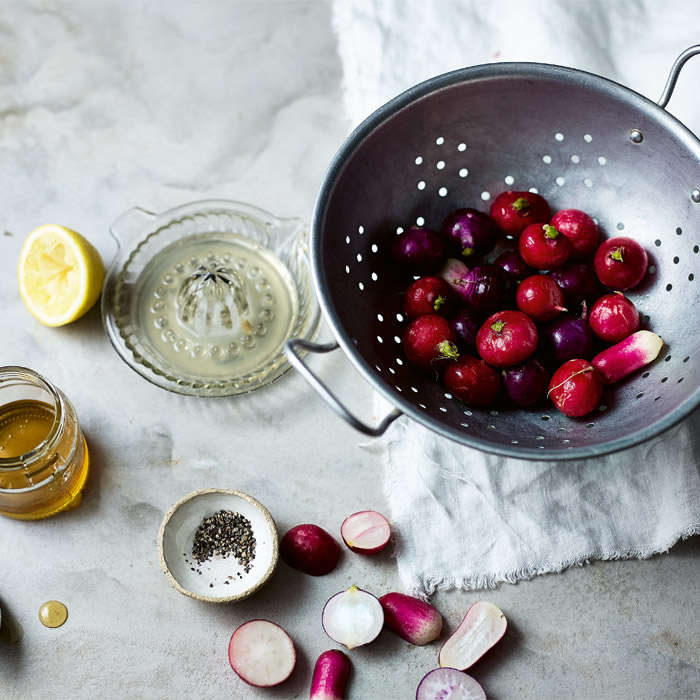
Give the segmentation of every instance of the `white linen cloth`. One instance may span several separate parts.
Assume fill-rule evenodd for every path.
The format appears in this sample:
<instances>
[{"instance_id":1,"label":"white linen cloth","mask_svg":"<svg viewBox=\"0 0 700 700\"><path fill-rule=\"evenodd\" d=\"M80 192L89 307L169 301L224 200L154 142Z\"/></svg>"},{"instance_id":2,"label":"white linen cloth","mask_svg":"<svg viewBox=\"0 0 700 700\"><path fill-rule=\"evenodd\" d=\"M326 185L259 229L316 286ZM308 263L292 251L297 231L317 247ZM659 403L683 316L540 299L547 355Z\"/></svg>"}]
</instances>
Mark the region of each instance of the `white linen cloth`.
<instances>
[{"instance_id":1,"label":"white linen cloth","mask_svg":"<svg viewBox=\"0 0 700 700\"><path fill-rule=\"evenodd\" d=\"M667 550L680 538L700 533L699 416L695 416L651 442L612 456L576 462L532 462L496 457L452 442L403 417L370 447L380 453L386 468L386 488L396 539L399 574L408 593L428 595L438 588L479 588L528 578L594 560L649 556ZM659 98L671 65L681 50L700 42L700 14L695 3L623 2L401 2L397 0L368 0L334 5L334 20L344 72L345 103L349 115L356 124L391 97L425 79L456 68L495 61L534 61L567 65L611 78L653 99ZM693 131L700 133L700 107L695 96L700 73L700 59L687 65L671 102L671 111Z\"/></svg>"}]
</instances>

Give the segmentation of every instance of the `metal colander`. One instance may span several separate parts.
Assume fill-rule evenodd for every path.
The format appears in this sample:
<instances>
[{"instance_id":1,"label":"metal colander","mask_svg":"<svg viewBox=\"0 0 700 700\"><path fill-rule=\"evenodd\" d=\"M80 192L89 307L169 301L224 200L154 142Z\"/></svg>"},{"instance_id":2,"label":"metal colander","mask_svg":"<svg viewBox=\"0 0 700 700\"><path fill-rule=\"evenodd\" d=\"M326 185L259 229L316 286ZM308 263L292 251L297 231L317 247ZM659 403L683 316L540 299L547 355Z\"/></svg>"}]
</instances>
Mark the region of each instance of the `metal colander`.
<instances>
[{"instance_id":1,"label":"metal colander","mask_svg":"<svg viewBox=\"0 0 700 700\"><path fill-rule=\"evenodd\" d=\"M700 302L700 140L664 109L684 61L700 51L699 45L684 52L675 63L662 98L658 104L617 83L578 70L543 64L511 63L477 66L442 75L417 85L380 108L353 132L333 159L318 197L310 235L316 292L338 344L316 345L292 340L286 350L290 360L339 413L367 434L380 435L401 412L448 438L495 454L532 459L571 459L605 454L645 441L680 421L700 403L700 334L691 324ZM452 209L469 206L488 211L492 198L505 189L539 191L553 209L580 208L595 218L604 238L623 234L637 239L649 254L649 272L641 286L627 293L642 314L642 326L659 334L667 343L656 362L605 392L599 409L582 419L567 418L552 407L526 409L501 406L481 410L452 397L434 375L419 372L406 361L400 342L406 324L401 303L407 280L395 274L389 251L392 237L414 223L436 228ZM339 346L373 387L397 408L377 427L367 426L352 415L300 358L304 350L327 352Z\"/></svg>"}]
</instances>

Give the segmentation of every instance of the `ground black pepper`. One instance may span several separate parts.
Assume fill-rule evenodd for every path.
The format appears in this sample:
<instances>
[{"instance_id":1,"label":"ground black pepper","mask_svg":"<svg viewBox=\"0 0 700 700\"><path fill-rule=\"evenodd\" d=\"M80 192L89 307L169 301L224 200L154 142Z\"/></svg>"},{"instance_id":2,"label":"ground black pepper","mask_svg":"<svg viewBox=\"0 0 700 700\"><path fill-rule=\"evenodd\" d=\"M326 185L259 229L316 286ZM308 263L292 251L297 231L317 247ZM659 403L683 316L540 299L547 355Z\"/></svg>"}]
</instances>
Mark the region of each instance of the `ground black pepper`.
<instances>
[{"instance_id":1,"label":"ground black pepper","mask_svg":"<svg viewBox=\"0 0 700 700\"><path fill-rule=\"evenodd\" d=\"M195 533L192 550L192 555L199 565L208 560L214 555L218 555L225 559L232 554L246 573L251 570L256 551L256 541L254 537L250 520L239 513L228 510L222 510L209 517L204 519Z\"/></svg>"}]
</instances>

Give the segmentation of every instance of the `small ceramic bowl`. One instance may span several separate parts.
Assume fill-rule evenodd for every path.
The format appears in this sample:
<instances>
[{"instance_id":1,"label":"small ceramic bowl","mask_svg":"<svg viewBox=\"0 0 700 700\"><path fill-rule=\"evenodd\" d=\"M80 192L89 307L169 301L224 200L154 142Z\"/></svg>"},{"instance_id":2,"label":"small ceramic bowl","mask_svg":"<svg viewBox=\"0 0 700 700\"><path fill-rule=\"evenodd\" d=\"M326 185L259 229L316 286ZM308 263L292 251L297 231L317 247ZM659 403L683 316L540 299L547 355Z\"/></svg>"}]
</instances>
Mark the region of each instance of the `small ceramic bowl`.
<instances>
[{"instance_id":1,"label":"small ceramic bowl","mask_svg":"<svg viewBox=\"0 0 700 700\"><path fill-rule=\"evenodd\" d=\"M191 493L174 504L166 514L161 525L158 538L158 547L161 566L173 587L183 594L204 602L223 603L235 602L248 597L264 585L272 575L279 558L278 538L275 522L265 507L250 495L234 490L206 489ZM233 554L227 557L213 554L209 560L198 562L192 554L195 535L203 520L222 510L238 513L249 520L256 543L255 555L247 572Z\"/></svg>"}]
</instances>

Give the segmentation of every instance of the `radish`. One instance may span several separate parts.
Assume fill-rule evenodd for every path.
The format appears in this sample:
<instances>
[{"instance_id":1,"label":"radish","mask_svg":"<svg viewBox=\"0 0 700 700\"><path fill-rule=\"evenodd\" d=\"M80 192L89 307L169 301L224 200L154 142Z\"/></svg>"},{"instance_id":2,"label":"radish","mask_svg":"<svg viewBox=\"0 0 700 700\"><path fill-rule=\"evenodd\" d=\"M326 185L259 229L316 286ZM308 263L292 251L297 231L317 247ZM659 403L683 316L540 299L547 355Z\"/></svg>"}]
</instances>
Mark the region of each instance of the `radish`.
<instances>
[{"instance_id":1,"label":"radish","mask_svg":"<svg viewBox=\"0 0 700 700\"><path fill-rule=\"evenodd\" d=\"M403 298L403 307L406 315L410 320L424 314L435 313L448 318L454 311L456 298L450 285L440 277L429 275L414 281L407 289Z\"/></svg>"},{"instance_id":2,"label":"radish","mask_svg":"<svg viewBox=\"0 0 700 700\"><path fill-rule=\"evenodd\" d=\"M325 605L322 615L322 625L327 636L350 649L372 642L379 634L384 624L384 612L379 600L373 595L353 585L345 591L340 592L330 598Z\"/></svg>"},{"instance_id":3,"label":"radish","mask_svg":"<svg viewBox=\"0 0 700 700\"><path fill-rule=\"evenodd\" d=\"M416 700L488 700L482 687L474 678L459 670L452 668L437 668L425 675L419 684L416 695Z\"/></svg>"},{"instance_id":4,"label":"radish","mask_svg":"<svg viewBox=\"0 0 700 700\"><path fill-rule=\"evenodd\" d=\"M456 337L456 343L459 351L473 351L476 346L476 340L479 329L482 323L483 318L478 312L471 310L463 309L449 319L450 325Z\"/></svg>"},{"instance_id":5,"label":"radish","mask_svg":"<svg viewBox=\"0 0 700 700\"><path fill-rule=\"evenodd\" d=\"M601 296L593 305L589 315L589 324L593 332L600 338L608 343L617 343L635 332L639 329L640 321L639 314L634 304L620 292Z\"/></svg>"},{"instance_id":6,"label":"radish","mask_svg":"<svg viewBox=\"0 0 700 700\"><path fill-rule=\"evenodd\" d=\"M235 630L231 638L228 651L231 667L242 680L251 685L261 687L267 687L280 684L290 676L296 664L296 651L292 640L286 632L278 625L269 621L259 619L246 622Z\"/></svg>"},{"instance_id":7,"label":"radish","mask_svg":"<svg viewBox=\"0 0 700 700\"><path fill-rule=\"evenodd\" d=\"M612 384L628 376L637 370L652 362L658 356L664 344L662 338L648 330L640 330L621 341L615 345L602 351L593 358L592 364L602 376L604 384Z\"/></svg>"},{"instance_id":8,"label":"radish","mask_svg":"<svg viewBox=\"0 0 700 700\"><path fill-rule=\"evenodd\" d=\"M555 366L559 366L569 360L577 358L590 360L594 353L594 335L585 317L578 317L567 314L563 314L540 330L540 347L543 353L547 358L552 360Z\"/></svg>"},{"instance_id":9,"label":"radish","mask_svg":"<svg viewBox=\"0 0 700 700\"><path fill-rule=\"evenodd\" d=\"M582 211L575 209L567 209L557 212L549 223L568 238L572 245L571 259L582 259L594 253L598 245L599 234L597 226L592 218Z\"/></svg>"},{"instance_id":10,"label":"radish","mask_svg":"<svg viewBox=\"0 0 700 700\"><path fill-rule=\"evenodd\" d=\"M391 533L391 528L389 523L383 515L375 511L361 511L347 517L341 525L341 535L347 547L351 550L360 554L371 555L381 552L388 544Z\"/></svg>"},{"instance_id":11,"label":"radish","mask_svg":"<svg viewBox=\"0 0 700 700\"><path fill-rule=\"evenodd\" d=\"M441 227L441 233L452 247L456 249L457 253L464 258L479 257L490 253L495 246L498 239L498 232L492 220L487 214L471 208L463 208L454 211L447 216Z\"/></svg>"},{"instance_id":12,"label":"radish","mask_svg":"<svg viewBox=\"0 0 700 700\"><path fill-rule=\"evenodd\" d=\"M506 250L494 260L494 264L501 267L512 277L516 280L520 281L536 273L534 269L527 265L518 251L514 250Z\"/></svg>"},{"instance_id":13,"label":"radish","mask_svg":"<svg viewBox=\"0 0 700 700\"><path fill-rule=\"evenodd\" d=\"M443 377L443 381L448 391L465 403L476 405L487 405L495 400L500 391L501 382L497 371L483 360L467 354L460 354L457 359L446 367Z\"/></svg>"},{"instance_id":14,"label":"radish","mask_svg":"<svg viewBox=\"0 0 700 700\"><path fill-rule=\"evenodd\" d=\"M333 570L337 564L340 554L340 547L334 538L322 528L313 524L301 524L290 529L282 538L280 542L280 555L283 561L291 567L313 576L322 576Z\"/></svg>"},{"instance_id":15,"label":"radish","mask_svg":"<svg viewBox=\"0 0 700 700\"><path fill-rule=\"evenodd\" d=\"M409 643L419 646L423 646L441 637L443 619L438 610L428 603L408 595L396 592L390 592L380 597L379 601L384 611L384 626Z\"/></svg>"},{"instance_id":16,"label":"radish","mask_svg":"<svg viewBox=\"0 0 700 700\"><path fill-rule=\"evenodd\" d=\"M350 659L340 650L333 649L323 652L318 658L315 665L311 685L310 700L343 700L345 688L351 669Z\"/></svg>"},{"instance_id":17,"label":"radish","mask_svg":"<svg viewBox=\"0 0 700 700\"><path fill-rule=\"evenodd\" d=\"M525 314L519 311L506 310L492 315L482 325L477 336L477 349L482 359L490 365L497 367L505 367L515 365L525 361L536 349L538 341L538 333L534 322Z\"/></svg>"},{"instance_id":18,"label":"radish","mask_svg":"<svg viewBox=\"0 0 700 700\"><path fill-rule=\"evenodd\" d=\"M543 322L553 320L562 311L567 311L562 305L564 301L564 293L557 283L552 277L541 274L537 274L523 280L518 287L516 294L516 302L518 309L537 322Z\"/></svg>"},{"instance_id":19,"label":"radish","mask_svg":"<svg viewBox=\"0 0 700 700\"><path fill-rule=\"evenodd\" d=\"M643 247L634 239L624 236L620 236L603 241L596 251L594 259L594 265L596 273L601 283L605 286L615 290L622 291L633 288L641 282L646 273L648 262L647 254Z\"/></svg>"},{"instance_id":20,"label":"radish","mask_svg":"<svg viewBox=\"0 0 700 700\"><path fill-rule=\"evenodd\" d=\"M566 263L570 255L571 249L571 242L553 226L546 224L531 224L523 231L518 242L518 249L526 264L539 270L549 270L561 267Z\"/></svg>"},{"instance_id":21,"label":"radish","mask_svg":"<svg viewBox=\"0 0 700 700\"><path fill-rule=\"evenodd\" d=\"M402 339L402 344L407 360L420 369L436 369L435 360L452 356L456 338L448 321L444 318L436 314L425 314L412 320L405 330Z\"/></svg>"},{"instance_id":22,"label":"radish","mask_svg":"<svg viewBox=\"0 0 700 700\"><path fill-rule=\"evenodd\" d=\"M515 237L519 236L526 226L536 223L546 223L550 220L551 212L549 205L541 195L526 191L507 191L498 195L494 200L490 208L490 215L500 229L504 233Z\"/></svg>"},{"instance_id":23,"label":"radish","mask_svg":"<svg viewBox=\"0 0 700 700\"><path fill-rule=\"evenodd\" d=\"M600 372L590 363L584 359L576 358L565 362L552 376L549 386L549 396L557 408L568 417L578 417L588 414L598 406L603 390L603 378Z\"/></svg>"},{"instance_id":24,"label":"radish","mask_svg":"<svg viewBox=\"0 0 700 700\"><path fill-rule=\"evenodd\" d=\"M446 257L447 244L439 232L429 228L419 227L411 227L394 238L391 245L391 253L395 262L406 271L416 274L429 274L440 267Z\"/></svg>"},{"instance_id":25,"label":"radish","mask_svg":"<svg viewBox=\"0 0 700 700\"><path fill-rule=\"evenodd\" d=\"M552 271L549 274L557 283L563 291L568 304L577 305L584 301L591 301L602 295L601 286L592 264L574 263Z\"/></svg>"},{"instance_id":26,"label":"radish","mask_svg":"<svg viewBox=\"0 0 700 700\"><path fill-rule=\"evenodd\" d=\"M437 275L448 283L460 298L464 299L465 295L465 286L464 281L469 272L469 267L461 260L454 258L448 258L442 267L438 270Z\"/></svg>"},{"instance_id":27,"label":"radish","mask_svg":"<svg viewBox=\"0 0 700 700\"><path fill-rule=\"evenodd\" d=\"M546 368L540 360L531 358L521 364L502 370L502 379L506 394L512 403L518 406L529 406L541 400L546 396L551 372Z\"/></svg>"},{"instance_id":28,"label":"radish","mask_svg":"<svg viewBox=\"0 0 700 700\"><path fill-rule=\"evenodd\" d=\"M481 601L473 604L468 610L462 622L455 632L445 642L439 653L439 666L444 667L449 667L461 670L465 670L471 666L501 639L506 630L507 624L505 616L498 607L490 603Z\"/></svg>"},{"instance_id":29,"label":"radish","mask_svg":"<svg viewBox=\"0 0 700 700\"><path fill-rule=\"evenodd\" d=\"M463 287L463 297L467 307L486 315L511 306L514 280L503 268L493 264L484 264L472 268L460 283Z\"/></svg>"}]
</instances>

